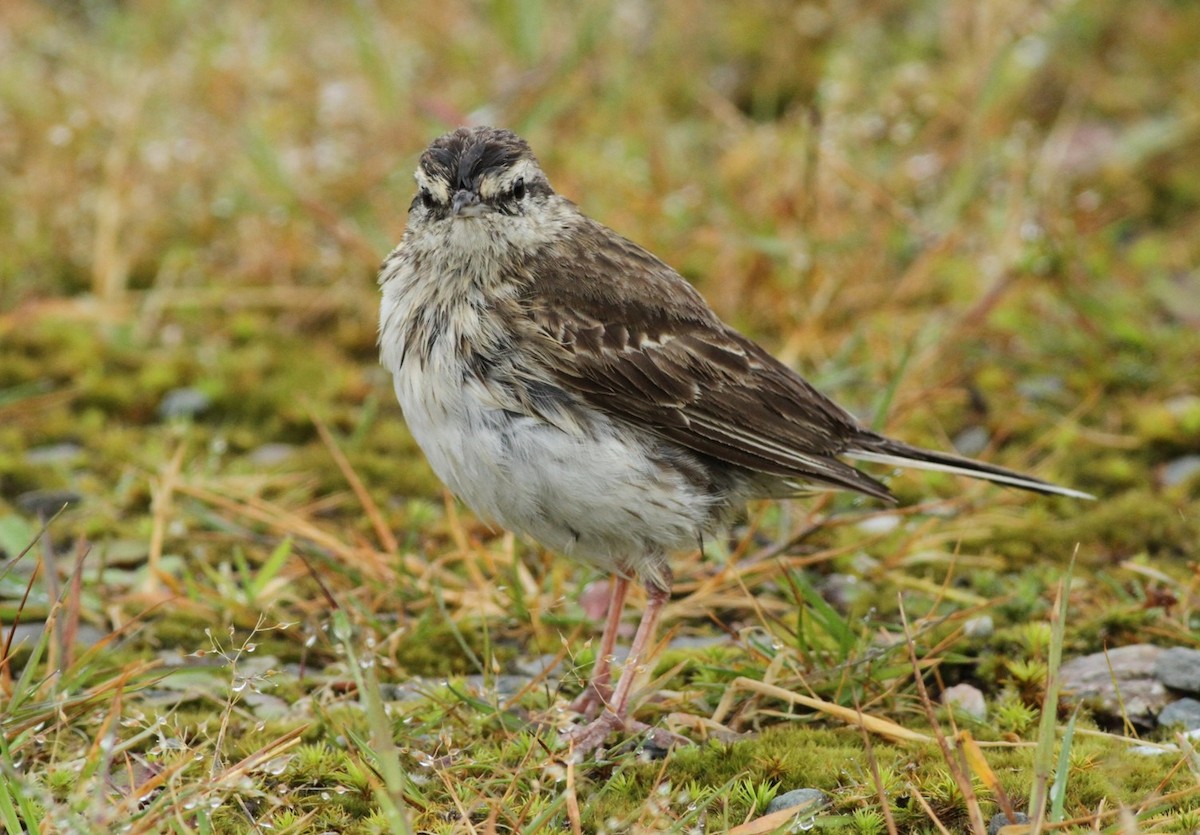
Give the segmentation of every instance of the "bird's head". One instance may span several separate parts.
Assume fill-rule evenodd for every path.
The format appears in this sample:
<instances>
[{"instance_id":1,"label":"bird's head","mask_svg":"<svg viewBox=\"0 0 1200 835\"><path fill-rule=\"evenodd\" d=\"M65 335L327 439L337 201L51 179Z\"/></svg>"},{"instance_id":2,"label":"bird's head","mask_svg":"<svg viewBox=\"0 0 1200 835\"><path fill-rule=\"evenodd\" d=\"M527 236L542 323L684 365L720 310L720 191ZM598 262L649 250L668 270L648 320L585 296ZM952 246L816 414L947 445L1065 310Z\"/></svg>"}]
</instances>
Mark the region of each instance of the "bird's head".
<instances>
[{"instance_id":1,"label":"bird's head","mask_svg":"<svg viewBox=\"0 0 1200 835\"><path fill-rule=\"evenodd\" d=\"M428 222L472 223L487 217L523 216L543 205L554 193L527 143L509 130L486 127L458 128L436 139L422 155L414 176L418 190L410 208L410 220Z\"/></svg>"}]
</instances>

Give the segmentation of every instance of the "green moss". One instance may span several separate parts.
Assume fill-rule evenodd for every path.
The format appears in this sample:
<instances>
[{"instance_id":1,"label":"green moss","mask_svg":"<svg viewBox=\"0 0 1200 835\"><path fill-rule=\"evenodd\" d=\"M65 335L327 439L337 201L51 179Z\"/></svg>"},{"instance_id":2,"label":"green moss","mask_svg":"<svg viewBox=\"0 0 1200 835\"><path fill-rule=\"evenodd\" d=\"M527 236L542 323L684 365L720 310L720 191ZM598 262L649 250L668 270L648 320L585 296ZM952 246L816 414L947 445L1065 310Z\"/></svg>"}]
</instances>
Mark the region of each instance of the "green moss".
<instances>
[{"instance_id":1,"label":"green moss","mask_svg":"<svg viewBox=\"0 0 1200 835\"><path fill-rule=\"evenodd\" d=\"M1135 415L1137 432L1145 440L1162 444L1178 449L1195 449L1200 442L1200 396L1188 396L1176 398L1144 408Z\"/></svg>"},{"instance_id":2,"label":"green moss","mask_svg":"<svg viewBox=\"0 0 1200 835\"><path fill-rule=\"evenodd\" d=\"M1162 495L1140 490L1109 498L1091 505L1080 505L1070 516L1054 519L1036 511L1024 514L1022 520L996 533L992 543L1001 553L1019 561L1066 560L1074 550L1077 543L1088 543L1078 557L1085 564L1101 565L1142 552L1167 555L1178 553L1182 543L1196 540L1200 535L1200 519L1181 513L1178 503Z\"/></svg>"},{"instance_id":3,"label":"green moss","mask_svg":"<svg viewBox=\"0 0 1200 835\"><path fill-rule=\"evenodd\" d=\"M488 643L484 626L478 622L466 621L451 625L433 616L429 616L416 623L408 637L397 644L395 659L402 671L409 675L425 677L441 677L470 674L480 672L471 656L483 659ZM511 657L515 649L490 645L501 665L505 657Z\"/></svg>"}]
</instances>

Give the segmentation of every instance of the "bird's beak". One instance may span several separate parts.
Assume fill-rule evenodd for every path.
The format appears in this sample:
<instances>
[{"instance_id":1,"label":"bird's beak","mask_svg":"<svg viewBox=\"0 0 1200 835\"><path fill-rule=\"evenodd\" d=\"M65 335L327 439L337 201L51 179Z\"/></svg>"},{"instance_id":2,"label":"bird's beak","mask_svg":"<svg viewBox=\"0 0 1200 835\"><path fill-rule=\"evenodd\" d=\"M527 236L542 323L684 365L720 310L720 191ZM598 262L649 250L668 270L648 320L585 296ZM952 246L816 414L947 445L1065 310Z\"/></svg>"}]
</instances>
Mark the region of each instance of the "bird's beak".
<instances>
[{"instance_id":1,"label":"bird's beak","mask_svg":"<svg viewBox=\"0 0 1200 835\"><path fill-rule=\"evenodd\" d=\"M486 207L481 201L478 193L468 189L460 189L453 195L451 207L453 215L457 217L475 217L481 215L486 211Z\"/></svg>"}]
</instances>

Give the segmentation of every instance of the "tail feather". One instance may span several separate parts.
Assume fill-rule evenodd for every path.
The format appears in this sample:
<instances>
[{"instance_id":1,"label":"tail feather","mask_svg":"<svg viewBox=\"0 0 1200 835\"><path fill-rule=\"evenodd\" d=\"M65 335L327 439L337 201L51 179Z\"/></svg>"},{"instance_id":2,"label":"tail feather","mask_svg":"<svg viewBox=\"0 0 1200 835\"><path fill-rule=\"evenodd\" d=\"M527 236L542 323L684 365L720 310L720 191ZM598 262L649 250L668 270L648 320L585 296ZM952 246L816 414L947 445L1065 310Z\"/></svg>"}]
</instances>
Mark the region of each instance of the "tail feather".
<instances>
[{"instance_id":1,"label":"tail feather","mask_svg":"<svg viewBox=\"0 0 1200 835\"><path fill-rule=\"evenodd\" d=\"M884 438L867 437L863 439L860 445L849 448L842 454L848 458L901 467L944 472L990 481L1039 493L1061 495L1074 498L1091 500L1096 497L1081 491L1056 485L1015 471L956 455L918 448Z\"/></svg>"}]
</instances>

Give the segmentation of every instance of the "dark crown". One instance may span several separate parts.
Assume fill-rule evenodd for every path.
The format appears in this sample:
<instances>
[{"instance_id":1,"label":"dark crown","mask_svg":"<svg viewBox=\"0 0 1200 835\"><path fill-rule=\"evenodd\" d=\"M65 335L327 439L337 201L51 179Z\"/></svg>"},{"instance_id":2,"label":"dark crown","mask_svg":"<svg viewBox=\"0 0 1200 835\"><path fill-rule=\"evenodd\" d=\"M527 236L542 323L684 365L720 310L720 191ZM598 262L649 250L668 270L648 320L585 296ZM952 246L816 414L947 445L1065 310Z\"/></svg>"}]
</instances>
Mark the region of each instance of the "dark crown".
<instances>
[{"instance_id":1,"label":"dark crown","mask_svg":"<svg viewBox=\"0 0 1200 835\"><path fill-rule=\"evenodd\" d=\"M452 192L461 189L476 190L482 177L489 171L508 168L522 158L535 161L529 145L511 131L489 127L463 128L444 135L435 140L420 158L420 165L429 176L442 179L448 183Z\"/></svg>"}]
</instances>

